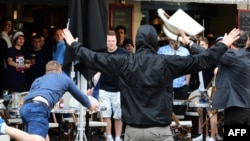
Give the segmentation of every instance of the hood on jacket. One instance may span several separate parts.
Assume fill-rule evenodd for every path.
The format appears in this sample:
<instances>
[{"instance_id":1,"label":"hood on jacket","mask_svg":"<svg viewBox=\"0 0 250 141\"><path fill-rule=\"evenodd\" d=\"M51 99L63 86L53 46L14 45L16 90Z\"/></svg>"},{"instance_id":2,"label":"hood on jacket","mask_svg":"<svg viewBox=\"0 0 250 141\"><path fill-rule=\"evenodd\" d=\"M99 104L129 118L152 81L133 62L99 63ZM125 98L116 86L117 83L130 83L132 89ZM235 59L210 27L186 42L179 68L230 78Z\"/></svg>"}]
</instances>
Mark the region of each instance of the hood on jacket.
<instances>
[{"instance_id":1,"label":"hood on jacket","mask_svg":"<svg viewBox=\"0 0 250 141\"><path fill-rule=\"evenodd\" d=\"M142 27L141 25L137 31L136 38L136 52L144 50L147 50L155 53L157 52L158 44L158 36L156 31L154 27L150 25L142 25Z\"/></svg>"}]
</instances>

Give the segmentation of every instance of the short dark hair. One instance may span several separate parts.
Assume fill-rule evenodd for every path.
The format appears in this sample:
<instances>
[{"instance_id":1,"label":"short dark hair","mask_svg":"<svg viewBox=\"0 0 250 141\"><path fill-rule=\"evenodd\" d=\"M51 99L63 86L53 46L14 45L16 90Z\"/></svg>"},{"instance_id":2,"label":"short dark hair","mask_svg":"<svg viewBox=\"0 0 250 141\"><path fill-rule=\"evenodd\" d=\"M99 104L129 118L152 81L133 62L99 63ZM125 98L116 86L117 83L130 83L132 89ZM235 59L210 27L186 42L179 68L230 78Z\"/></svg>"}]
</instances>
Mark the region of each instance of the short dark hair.
<instances>
[{"instance_id":1,"label":"short dark hair","mask_svg":"<svg viewBox=\"0 0 250 141\"><path fill-rule=\"evenodd\" d=\"M115 32L117 33L119 29L123 29L124 30L124 34L126 34L126 30L127 30L125 26L121 25L119 25L115 27Z\"/></svg>"},{"instance_id":2,"label":"short dark hair","mask_svg":"<svg viewBox=\"0 0 250 141\"><path fill-rule=\"evenodd\" d=\"M238 48L242 48L246 47L246 45L248 38L248 34L247 34L243 31L241 30L240 32L240 36L238 40L237 38L237 40L233 42L233 45Z\"/></svg>"},{"instance_id":3,"label":"short dark hair","mask_svg":"<svg viewBox=\"0 0 250 141\"><path fill-rule=\"evenodd\" d=\"M215 43L216 39L215 37L207 37L208 42L209 46L213 46L216 42Z\"/></svg>"},{"instance_id":4,"label":"short dark hair","mask_svg":"<svg viewBox=\"0 0 250 141\"><path fill-rule=\"evenodd\" d=\"M112 36L116 36L116 34L114 30L108 30L107 35Z\"/></svg>"},{"instance_id":5,"label":"short dark hair","mask_svg":"<svg viewBox=\"0 0 250 141\"><path fill-rule=\"evenodd\" d=\"M13 24L13 19L10 17L3 17L0 21L0 26L1 24L0 29L1 30L3 30L4 26L7 21L11 21Z\"/></svg>"},{"instance_id":6,"label":"short dark hair","mask_svg":"<svg viewBox=\"0 0 250 141\"><path fill-rule=\"evenodd\" d=\"M41 34L37 34L31 37L32 40L36 39L40 39L42 35Z\"/></svg>"},{"instance_id":7,"label":"short dark hair","mask_svg":"<svg viewBox=\"0 0 250 141\"><path fill-rule=\"evenodd\" d=\"M126 39L123 41L123 45L121 46L127 46L125 45L130 44L134 47L133 41L130 39Z\"/></svg>"}]
</instances>

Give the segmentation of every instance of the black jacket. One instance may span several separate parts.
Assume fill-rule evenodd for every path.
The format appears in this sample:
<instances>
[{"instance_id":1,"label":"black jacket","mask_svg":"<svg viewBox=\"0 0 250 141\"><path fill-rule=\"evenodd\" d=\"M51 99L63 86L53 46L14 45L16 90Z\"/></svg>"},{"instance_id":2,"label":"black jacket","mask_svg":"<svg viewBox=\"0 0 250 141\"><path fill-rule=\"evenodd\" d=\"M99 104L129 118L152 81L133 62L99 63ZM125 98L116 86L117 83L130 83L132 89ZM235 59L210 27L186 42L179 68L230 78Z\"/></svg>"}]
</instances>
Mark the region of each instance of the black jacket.
<instances>
[{"instance_id":1,"label":"black jacket","mask_svg":"<svg viewBox=\"0 0 250 141\"><path fill-rule=\"evenodd\" d=\"M92 68L96 69L102 73L109 73L119 78L119 84L121 92L122 122L137 127L169 126L173 117L171 117L172 111L172 83L173 79L182 75L191 73L192 72L197 72L203 68L207 68L227 50L227 46L221 43L216 45L216 47L209 49L201 54L191 56L163 55L159 55L156 53L157 43L157 34L153 26L147 25L143 25L137 30L136 41L137 52L133 54L123 55L112 55L105 53L96 53L82 46L82 44L78 42L73 42L71 46L76 49L76 54L79 60Z\"/></svg>"}]
</instances>

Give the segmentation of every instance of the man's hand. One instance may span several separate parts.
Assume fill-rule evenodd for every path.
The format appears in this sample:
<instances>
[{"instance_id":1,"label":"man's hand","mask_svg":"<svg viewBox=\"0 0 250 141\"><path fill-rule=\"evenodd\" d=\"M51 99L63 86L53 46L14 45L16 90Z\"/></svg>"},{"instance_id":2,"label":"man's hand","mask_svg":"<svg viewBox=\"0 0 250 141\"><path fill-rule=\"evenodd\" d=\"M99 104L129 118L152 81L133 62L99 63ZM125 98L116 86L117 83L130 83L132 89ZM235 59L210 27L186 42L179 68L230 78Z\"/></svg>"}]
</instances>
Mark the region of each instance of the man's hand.
<instances>
[{"instance_id":1,"label":"man's hand","mask_svg":"<svg viewBox=\"0 0 250 141\"><path fill-rule=\"evenodd\" d=\"M88 96L92 96L94 89L93 87L87 90L87 94Z\"/></svg>"},{"instance_id":2,"label":"man's hand","mask_svg":"<svg viewBox=\"0 0 250 141\"><path fill-rule=\"evenodd\" d=\"M88 97L91 104L91 107L89 109L90 112L98 111L97 110L99 106L99 101L98 103L97 99L93 98L95 97L89 96Z\"/></svg>"},{"instance_id":3,"label":"man's hand","mask_svg":"<svg viewBox=\"0 0 250 141\"><path fill-rule=\"evenodd\" d=\"M233 44L232 43L238 39L239 39L240 35L240 30L235 28L231 30L229 34L225 33L225 34L221 42L225 44L229 47Z\"/></svg>"},{"instance_id":4,"label":"man's hand","mask_svg":"<svg viewBox=\"0 0 250 141\"><path fill-rule=\"evenodd\" d=\"M62 34L66 42L69 46L71 46L72 42L77 41L78 41L78 38L74 38L71 33L68 29L63 29L63 34Z\"/></svg>"},{"instance_id":5,"label":"man's hand","mask_svg":"<svg viewBox=\"0 0 250 141\"><path fill-rule=\"evenodd\" d=\"M183 31L179 29L180 30L178 30L181 36L181 39L179 41L183 43L181 44L188 45L190 41L189 39L184 32L185 31Z\"/></svg>"},{"instance_id":6,"label":"man's hand","mask_svg":"<svg viewBox=\"0 0 250 141\"><path fill-rule=\"evenodd\" d=\"M91 107L89 109L90 112L94 112L97 111L97 110L99 106L95 104L91 103Z\"/></svg>"}]
</instances>

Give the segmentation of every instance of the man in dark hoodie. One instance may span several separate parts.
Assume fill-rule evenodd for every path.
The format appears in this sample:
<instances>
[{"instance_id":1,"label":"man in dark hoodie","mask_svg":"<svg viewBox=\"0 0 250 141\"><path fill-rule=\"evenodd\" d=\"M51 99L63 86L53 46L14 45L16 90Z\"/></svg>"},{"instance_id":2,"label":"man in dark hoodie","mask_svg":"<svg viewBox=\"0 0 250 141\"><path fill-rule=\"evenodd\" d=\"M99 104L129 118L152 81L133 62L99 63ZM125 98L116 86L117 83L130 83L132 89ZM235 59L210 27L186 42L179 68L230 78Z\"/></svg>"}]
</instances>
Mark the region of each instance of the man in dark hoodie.
<instances>
[{"instance_id":1,"label":"man in dark hoodie","mask_svg":"<svg viewBox=\"0 0 250 141\"><path fill-rule=\"evenodd\" d=\"M143 25L137 30L136 41L136 45L137 49L136 53L127 55L120 54L113 55L105 53L100 53L94 52L86 48L72 36L69 30L64 29L64 37L66 41L71 47L76 49L75 53L80 61L92 68L96 69L102 73L107 73L119 78L119 83L121 95L122 121L126 124L125 133L125 141L150 141L154 140L167 141L173 141L172 133L170 129L172 110L172 90L173 92L172 83L173 79L182 75L194 72L198 72L200 70L208 67L218 60L232 43L238 38L239 30L234 28L229 34L225 34L222 42L215 45L216 46L200 54L187 56L158 55L156 51L157 49L157 33L154 27L149 25ZM182 43L189 46L193 49L199 48L199 46L190 41L185 35L183 31L180 31L182 38Z\"/></svg>"}]
</instances>

